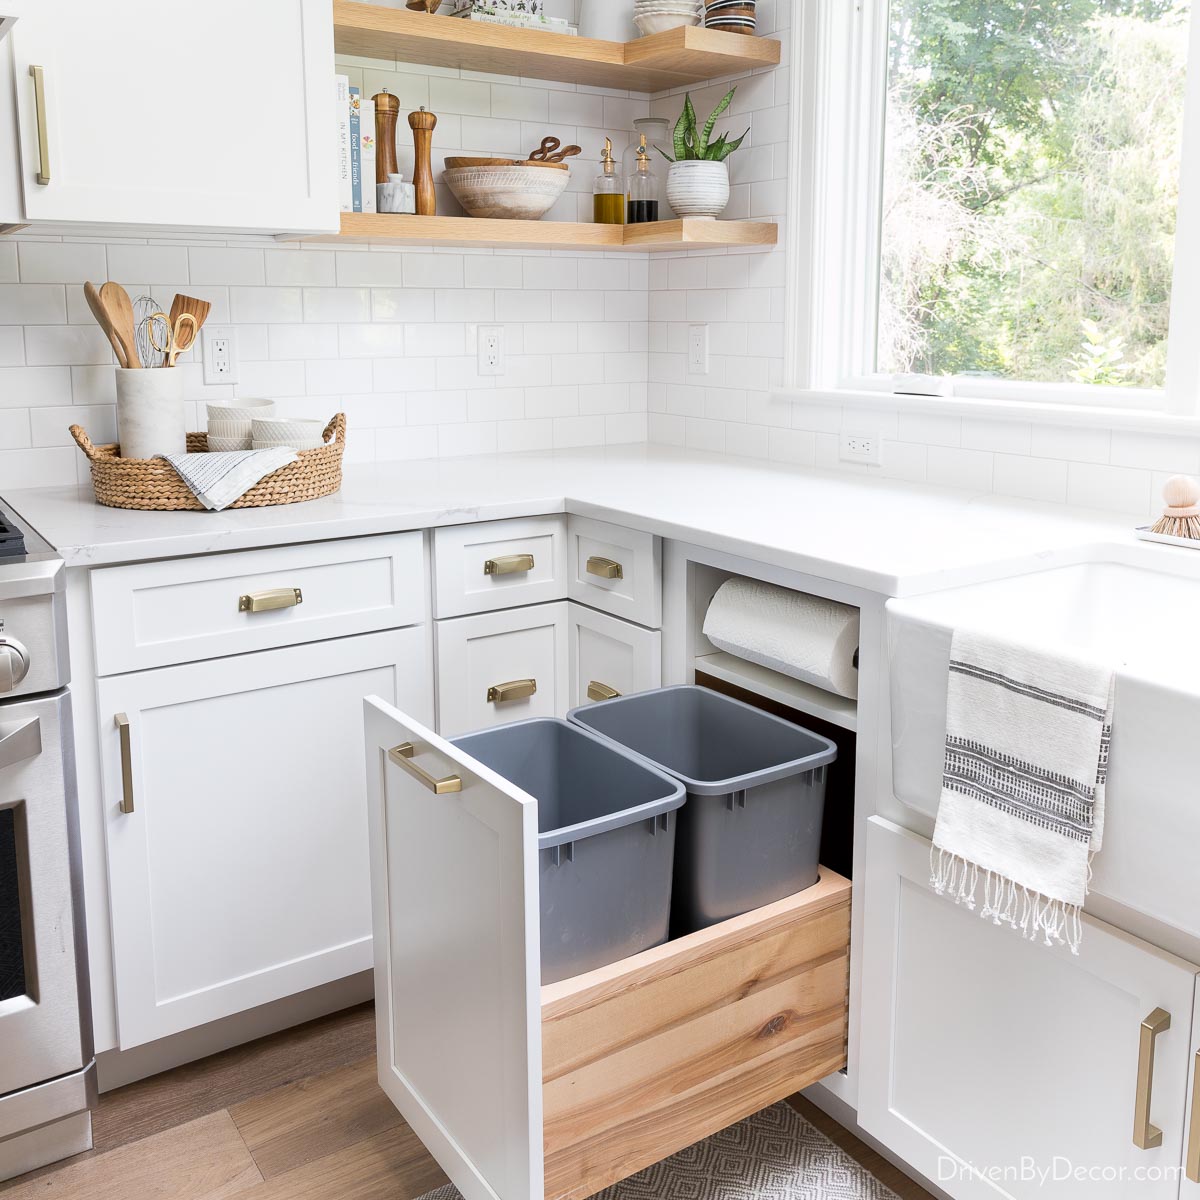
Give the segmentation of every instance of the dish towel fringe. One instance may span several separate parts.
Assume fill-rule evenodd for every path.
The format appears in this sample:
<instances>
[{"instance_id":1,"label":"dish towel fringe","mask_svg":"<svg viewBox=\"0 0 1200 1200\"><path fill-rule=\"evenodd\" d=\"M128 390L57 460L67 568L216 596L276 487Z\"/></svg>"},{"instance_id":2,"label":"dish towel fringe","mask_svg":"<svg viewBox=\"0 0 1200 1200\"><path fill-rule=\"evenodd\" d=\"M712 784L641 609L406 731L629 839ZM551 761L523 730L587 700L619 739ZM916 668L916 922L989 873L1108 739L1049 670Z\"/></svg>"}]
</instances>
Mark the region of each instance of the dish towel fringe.
<instances>
[{"instance_id":1,"label":"dish towel fringe","mask_svg":"<svg viewBox=\"0 0 1200 1200\"><path fill-rule=\"evenodd\" d=\"M171 454L164 457L200 502L210 511L220 511L232 504L266 476L297 460L296 451L286 447L263 450Z\"/></svg>"},{"instance_id":2,"label":"dish towel fringe","mask_svg":"<svg viewBox=\"0 0 1200 1200\"><path fill-rule=\"evenodd\" d=\"M1081 912L1091 878L1091 857L1101 849L1114 690L1113 669L1054 653L1004 643L974 632L954 631L949 671L944 771L931 856L932 887L972 910L981 899L980 915L1032 939L1042 935L1047 945L1066 943L1077 955L1082 935Z\"/></svg>"}]
</instances>

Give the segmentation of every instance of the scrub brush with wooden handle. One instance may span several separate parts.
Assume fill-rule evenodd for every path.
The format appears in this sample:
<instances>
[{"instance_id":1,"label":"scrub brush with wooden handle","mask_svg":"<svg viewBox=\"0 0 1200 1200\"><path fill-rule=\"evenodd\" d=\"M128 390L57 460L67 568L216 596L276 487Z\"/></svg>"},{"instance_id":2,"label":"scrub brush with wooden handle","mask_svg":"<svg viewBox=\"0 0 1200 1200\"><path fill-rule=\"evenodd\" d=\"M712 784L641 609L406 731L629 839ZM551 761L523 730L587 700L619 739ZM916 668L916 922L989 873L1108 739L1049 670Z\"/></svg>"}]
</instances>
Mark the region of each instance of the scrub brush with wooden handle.
<instances>
[{"instance_id":1,"label":"scrub brush with wooden handle","mask_svg":"<svg viewBox=\"0 0 1200 1200\"><path fill-rule=\"evenodd\" d=\"M1163 490L1163 497L1166 503L1162 516L1152 528L1151 533L1195 540L1200 540L1200 486L1194 478L1178 474L1167 480Z\"/></svg>"}]
</instances>

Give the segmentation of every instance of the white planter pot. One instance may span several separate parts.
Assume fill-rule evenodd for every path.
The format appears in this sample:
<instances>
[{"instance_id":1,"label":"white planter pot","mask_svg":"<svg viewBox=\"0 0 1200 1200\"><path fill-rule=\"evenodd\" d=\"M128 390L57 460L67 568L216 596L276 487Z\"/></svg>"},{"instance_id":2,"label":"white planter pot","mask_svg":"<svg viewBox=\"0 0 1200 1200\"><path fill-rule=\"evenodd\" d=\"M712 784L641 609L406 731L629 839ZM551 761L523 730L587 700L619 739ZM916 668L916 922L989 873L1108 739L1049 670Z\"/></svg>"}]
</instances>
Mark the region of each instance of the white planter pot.
<instances>
[{"instance_id":1,"label":"white planter pot","mask_svg":"<svg viewBox=\"0 0 1200 1200\"><path fill-rule=\"evenodd\" d=\"M666 188L667 201L678 216L715 218L723 212L729 202L730 188L727 164L723 162L692 160L673 163L669 169Z\"/></svg>"},{"instance_id":2,"label":"white planter pot","mask_svg":"<svg viewBox=\"0 0 1200 1200\"><path fill-rule=\"evenodd\" d=\"M118 369L116 373L118 439L121 457L141 459L186 451L186 423L183 396L183 374L178 368Z\"/></svg>"},{"instance_id":3,"label":"white planter pot","mask_svg":"<svg viewBox=\"0 0 1200 1200\"><path fill-rule=\"evenodd\" d=\"M579 36L609 41L624 42L636 39L640 35L633 21L634 0L581 0L579 24Z\"/></svg>"}]
</instances>

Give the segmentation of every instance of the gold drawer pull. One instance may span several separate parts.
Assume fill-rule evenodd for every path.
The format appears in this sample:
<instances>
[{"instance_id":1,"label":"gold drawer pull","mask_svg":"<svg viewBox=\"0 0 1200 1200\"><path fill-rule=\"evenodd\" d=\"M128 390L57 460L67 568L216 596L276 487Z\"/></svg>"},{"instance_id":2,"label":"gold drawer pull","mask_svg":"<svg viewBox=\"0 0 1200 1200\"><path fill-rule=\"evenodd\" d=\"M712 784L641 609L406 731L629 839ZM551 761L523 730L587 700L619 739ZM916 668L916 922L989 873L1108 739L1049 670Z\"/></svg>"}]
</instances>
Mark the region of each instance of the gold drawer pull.
<instances>
[{"instance_id":1,"label":"gold drawer pull","mask_svg":"<svg viewBox=\"0 0 1200 1200\"><path fill-rule=\"evenodd\" d=\"M620 563L608 558L599 556L592 556L587 559L586 568L587 573L606 579L623 579L623 568Z\"/></svg>"},{"instance_id":2,"label":"gold drawer pull","mask_svg":"<svg viewBox=\"0 0 1200 1200\"><path fill-rule=\"evenodd\" d=\"M587 698L592 701L602 701L617 698L621 695L617 690L603 683L596 681L591 681L588 686L587 691Z\"/></svg>"},{"instance_id":3,"label":"gold drawer pull","mask_svg":"<svg viewBox=\"0 0 1200 1200\"><path fill-rule=\"evenodd\" d=\"M302 593L300 588L285 587L240 595L237 611L252 613L284 609L300 605L303 601Z\"/></svg>"},{"instance_id":4,"label":"gold drawer pull","mask_svg":"<svg viewBox=\"0 0 1200 1200\"><path fill-rule=\"evenodd\" d=\"M33 80L36 131L38 143L38 164L35 177L37 184L45 186L51 183L51 170L44 79L44 67L40 65L30 65L29 73Z\"/></svg>"},{"instance_id":5,"label":"gold drawer pull","mask_svg":"<svg viewBox=\"0 0 1200 1200\"><path fill-rule=\"evenodd\" d=\"M114 718L114 723L119 732L122 779L122 797L119 803L119 811L124 814L132 814L135 810L132 771L131 736L129 719L125 713L117 713Z\"/></svg>"},{"instance_id":6,"label":"gold drawer pull","mask_svg":"<svg viewBox=\"0 0 1200 1200\"><path fill-rule=\"evenodd\" d=\"M458 775L451 775L441 778L435 777L413 761L416 752L413 743L403 743L389 750L389 759L405 770L436 795L462 792L462 781Z\"/></svg>"},{"instance_id":7,"label":"gold drawer pull","mask_svg":"<svg viewBox=\"0 0 1200 1200\"><path fill-rule=\"evenodd\" d=\"M1162 1130L1150 1122L1156 1037L1170 1028L1172 1016L1163 1008L1157 1008L1141 1022L1140 1029L1133 1138L1134 1145L1143 1150L1157 1148L1162 1144Z\"/></svg>"},{"instance_id":8,"label":"gold drawer pull","mask_svg":"<svg viewBox=\"0 0 1200 1200\"><path fill-rule=\"evenodd\" d=\"M1185 1174L1189 1180L1200 1183L1200 1052L1195 1057L1193 1065L1192 1098L1189 1122L1189 1132L1185 1163Z\"/></svg>"},{"instance_id":9,"label":"gold drawer pull","mask_svg":"<svg viewBox=\"0 0 1200 1200\"><path fill-rule=\"evenodd\" d=\"M504 556L486 560L484 566L484 575L503 575L530 572L534 569L535 562L533 554L524 553Z\"/></svg>"},{"instance_id":10,"label":"gold drawer pull","mask_svg":"<svg viewBox=\"0 0 1200 1200\"><path fill-rule=\"evenodd\" d=\"M487 702L500 703L527 698L534 695L537 691L537 684L535 679L530 678L502 683L489 687L487 693Z\"/></svg>"}]
</instances>

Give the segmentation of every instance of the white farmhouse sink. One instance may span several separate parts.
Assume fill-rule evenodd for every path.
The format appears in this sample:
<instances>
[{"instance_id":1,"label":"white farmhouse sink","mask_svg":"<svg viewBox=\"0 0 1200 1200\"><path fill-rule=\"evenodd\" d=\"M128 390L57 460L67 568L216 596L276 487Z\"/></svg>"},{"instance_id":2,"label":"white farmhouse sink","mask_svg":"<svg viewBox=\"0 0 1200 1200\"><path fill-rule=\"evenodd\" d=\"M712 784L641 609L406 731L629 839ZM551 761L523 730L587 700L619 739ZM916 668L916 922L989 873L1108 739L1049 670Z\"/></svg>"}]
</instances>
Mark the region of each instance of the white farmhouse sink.
<instances>
[{"instance_id":1,"label":"white farmhouse sink","mask_svg":"<svg viewBox=\"0 0 1200 1200\"><path fill-rule=\"evenodd\" d=\"M899 802L931 816L936 813L942 768L948 667L952 630L967 626L1014 642L1050 648L1112 664L1118 673L1103 849L1095 861L1093 892L1200 936L1200 876L1195 853L1200 843L1200 579L1137 566L1104 562L1064 567L916 598L891 601L887 604L890 653L893 789Z\"/></svg>"}]
</instances>

